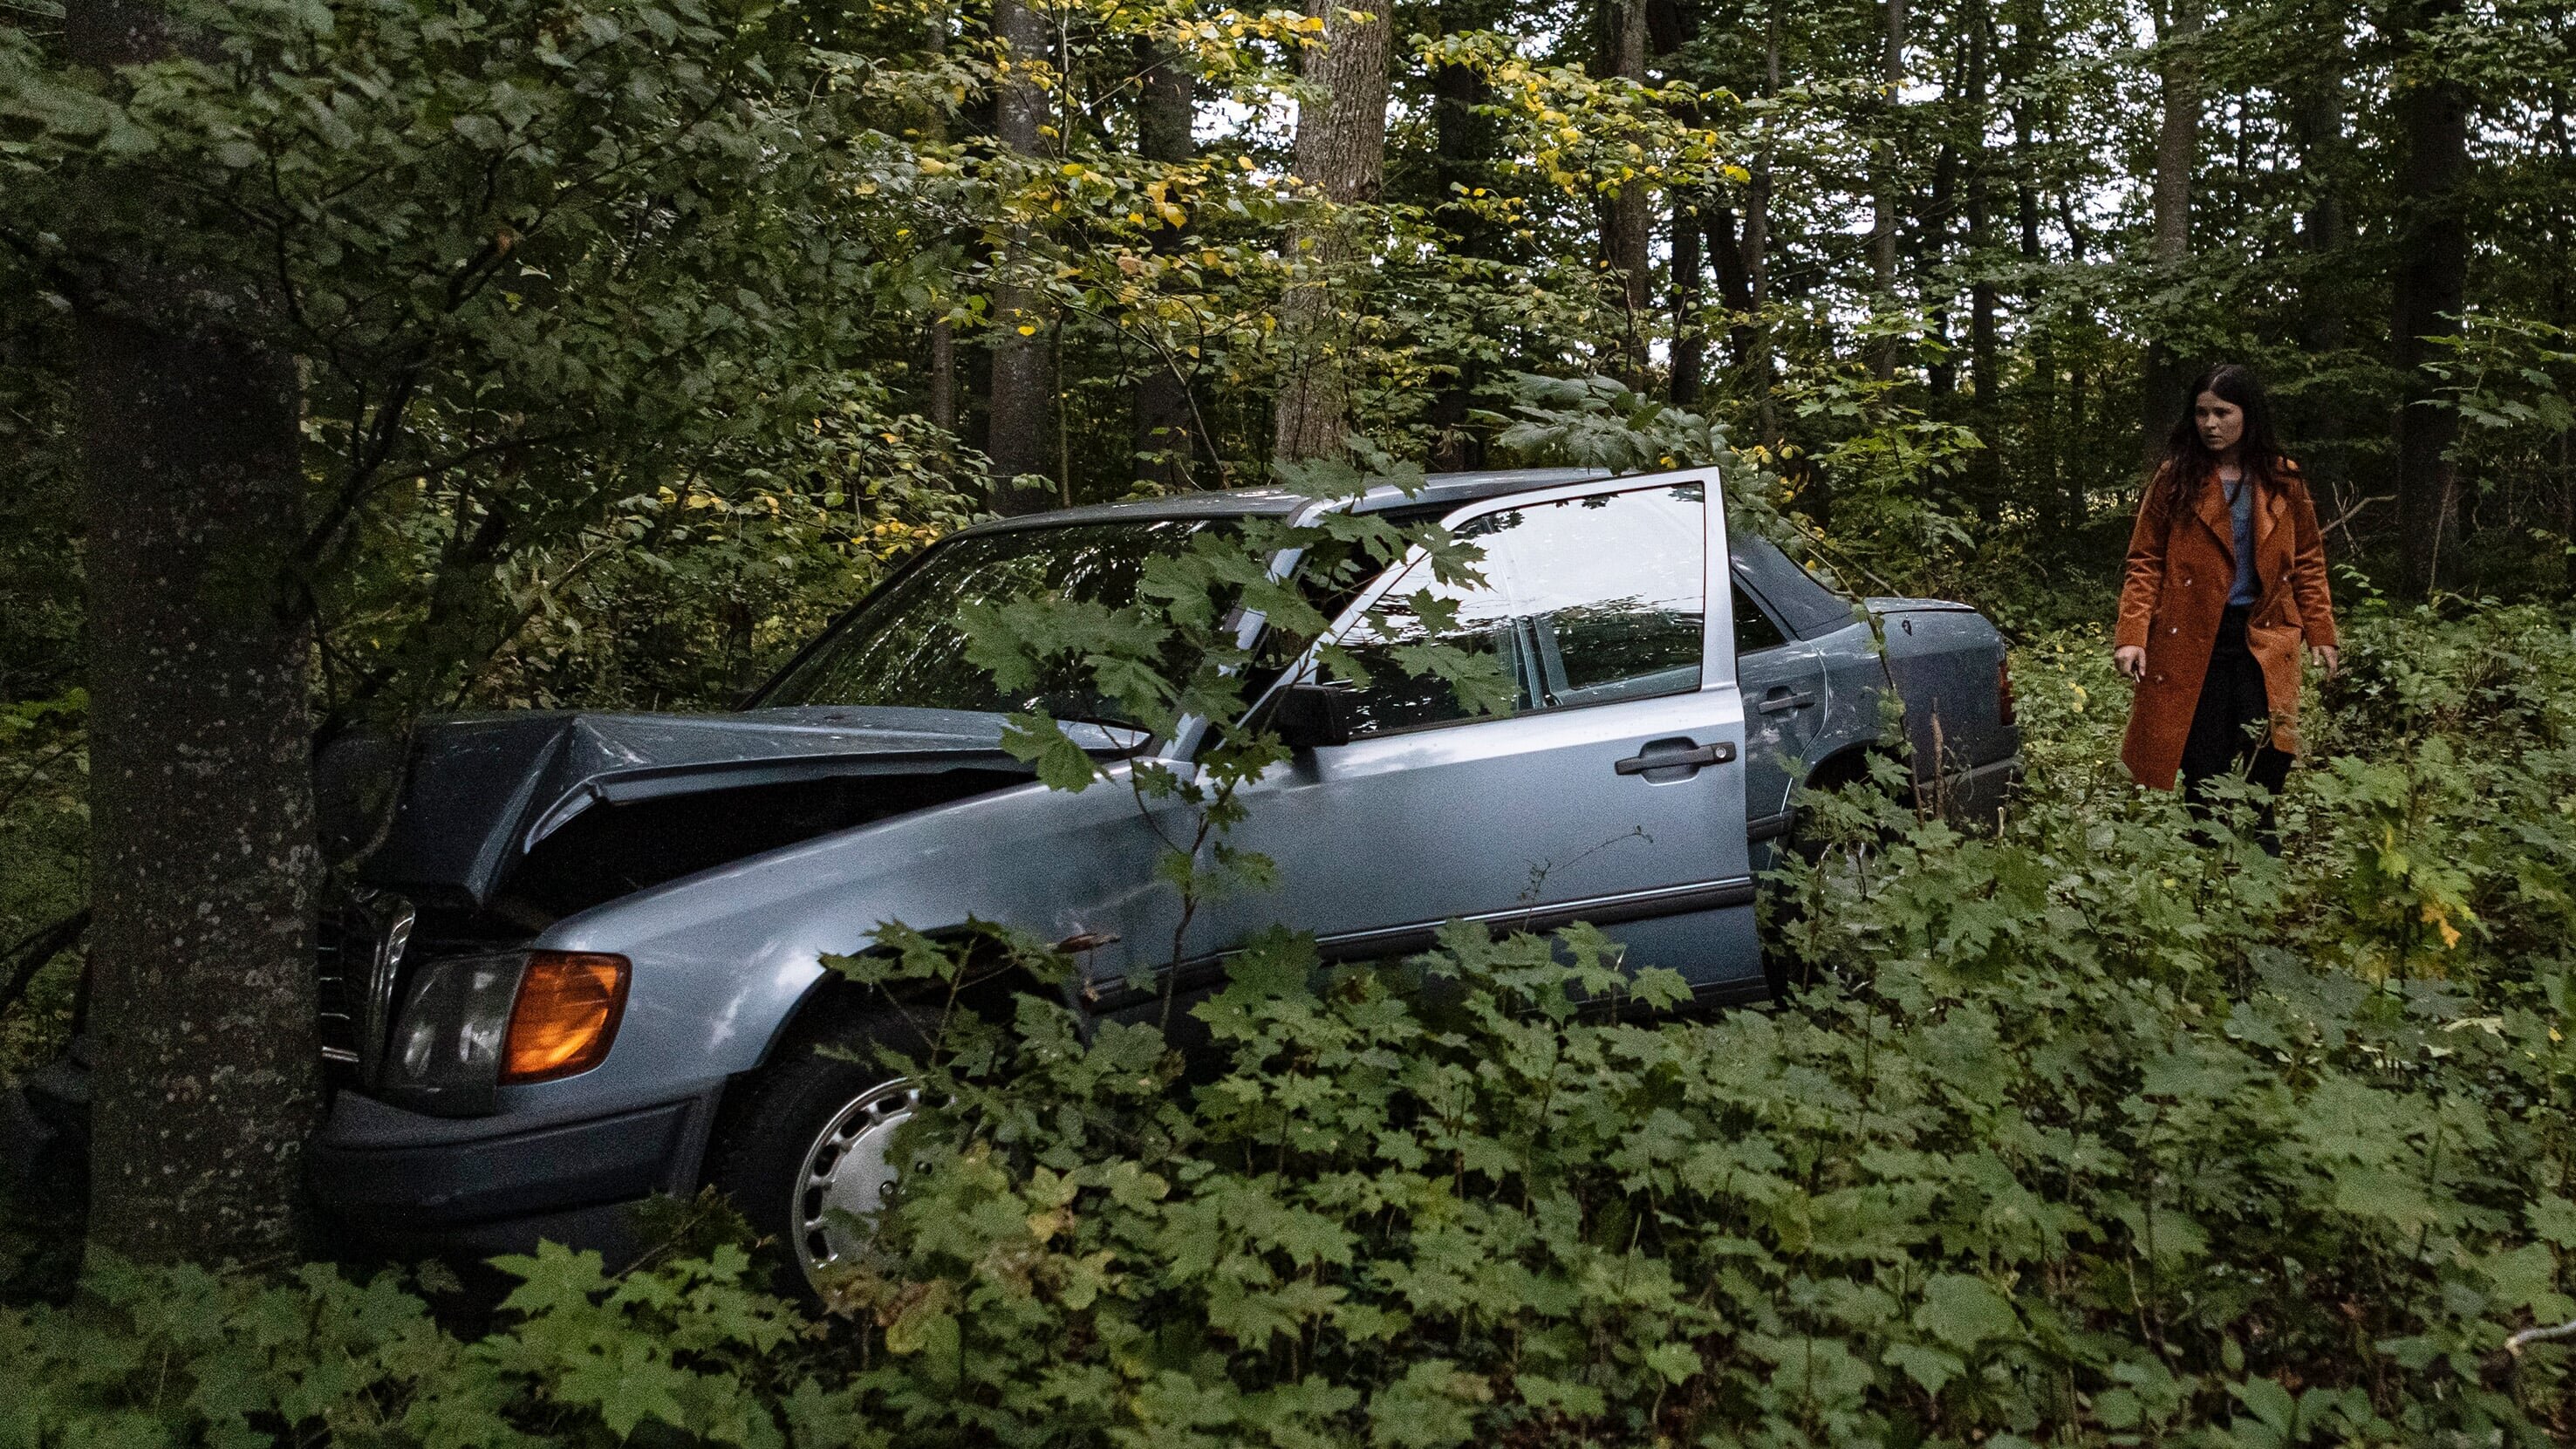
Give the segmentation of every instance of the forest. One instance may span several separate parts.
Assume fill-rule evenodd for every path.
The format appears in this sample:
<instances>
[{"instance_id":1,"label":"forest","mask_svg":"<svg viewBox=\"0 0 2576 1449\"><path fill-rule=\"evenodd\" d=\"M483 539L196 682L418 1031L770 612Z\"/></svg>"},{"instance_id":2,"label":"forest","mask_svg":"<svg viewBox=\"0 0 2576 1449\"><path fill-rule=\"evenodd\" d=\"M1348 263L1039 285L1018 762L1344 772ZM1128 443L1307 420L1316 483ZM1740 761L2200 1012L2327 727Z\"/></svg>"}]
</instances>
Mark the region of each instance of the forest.
<instances>
[{"instance_id":1,"label":"forest","mask_svg":"<svg viewBox=\"0 0 2576 1449\"><path fill-rule=\"evenodd\" d=\"M2576 1436L2576 1041L2576 8L2534 0L1441 0L1255 8L1179 0L0 0L0 1423L0 1444L1837 1444L2554 1445ZM1278 483L1312 490L1515 466L1645 472L1712 465L1728 514L1846 593L1964 600L2008 641L2027 777L2002 820L1969 827L1917 806L1900 765L1800 801L1821 849L1765 881L1764 930L1812 971L1765 1008L1681 1013L1671 979L1578 924L1548 939L1456 930L1406 962L1329 964L1289 935L1245 955L1179 1033L1077 1021L1058 951L1014 940L1015 1009L955 1019L908 1070L934 1104L876 1252L828 1305L783 1290L720 1197L657 1199L632 1264L550 1246L482 1268L333 1256L304 1199L301 1155L321 1113L313 924L342 864L316 841L316 755L461 710L726 711L924 545L989 516ZM2315 503L2345 649L2306 680L2310 723L2271 855L2232 805L2203 830L2119 765L2129 688L2110 658L2123 548L2192 377L2231 360L2262 377ZM1120 633L1028 600L986 654L1083 658L1161 710L1229 716L1224 679L1157 675L1162 640L1209 627L1220 578ZM899 940L855 979L948 991L986 959ZM69 1050L89 1069L85 1131L29 1106ZM1231 870L1221 788L1169 877ZM1257 774L1278 742L1243 726L1233 766Z\"/></svg>"}]
</instances>

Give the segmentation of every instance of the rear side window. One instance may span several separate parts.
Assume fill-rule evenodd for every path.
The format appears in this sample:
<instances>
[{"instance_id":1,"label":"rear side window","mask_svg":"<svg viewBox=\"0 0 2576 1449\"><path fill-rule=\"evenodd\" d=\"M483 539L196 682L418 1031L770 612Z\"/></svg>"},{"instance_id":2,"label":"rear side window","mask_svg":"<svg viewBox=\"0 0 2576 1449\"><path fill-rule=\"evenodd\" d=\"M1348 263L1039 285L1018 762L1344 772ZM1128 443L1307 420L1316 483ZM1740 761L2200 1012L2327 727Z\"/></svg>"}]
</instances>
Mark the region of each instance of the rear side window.
<instances>
[{"instance_id":1,"label":"rear side window","mask_svg":"<svg viewBox=\"0 0 2576 1449\"><path fill-rule=\"evenodd\" d=\"M1785 632L1765 614L1755 600L1741 586L1732 589L1736 651L1739 656L1756 653L1787 643Z\"/></svg>"},{"instance_id":2,"label":"rear side window","mask_svg":"<svg viewBox=\"0 0 2576 1449\"><path fill-rule=\"evenodd\" d=\"M1490 661L1505 680L1505 715L1694 691L1699 687L1704 615L1704 488L1689 483L1587 495L1567 500L1516 506L1478 517L1457 531L1483 550L1480 584L1440 584L1423 563L1393 585L1379 611L1384 625L1361 619L1338 641L1362 662L1371 680L1356 702L1363 734L1476 717L1419 647L1433 641ZM1410 596L1428 590L1434 608L1418 613Z\"/></svg>"}]
</instances>

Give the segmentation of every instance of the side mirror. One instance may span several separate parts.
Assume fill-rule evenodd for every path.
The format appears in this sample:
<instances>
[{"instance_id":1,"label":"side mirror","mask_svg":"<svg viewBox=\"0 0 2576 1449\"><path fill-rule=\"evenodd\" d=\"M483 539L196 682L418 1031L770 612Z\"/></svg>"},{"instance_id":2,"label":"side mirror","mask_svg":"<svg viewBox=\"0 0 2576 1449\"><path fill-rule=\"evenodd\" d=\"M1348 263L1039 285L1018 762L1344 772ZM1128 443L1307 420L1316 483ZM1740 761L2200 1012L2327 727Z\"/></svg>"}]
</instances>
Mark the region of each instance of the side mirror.
<instances>
[{"instance_id":1,"label":"side mirror","mask_svg":"<svg viewBox=\"0 0 2576 1449\"><path fill-rule=\"evenodd\" d=\"M1289 685L1281 691L1271 710L1270 727L1292 751L1347 744L1355 737L1354 692L1347 687L1307 683Z\"/></svg>"}]
</instances>

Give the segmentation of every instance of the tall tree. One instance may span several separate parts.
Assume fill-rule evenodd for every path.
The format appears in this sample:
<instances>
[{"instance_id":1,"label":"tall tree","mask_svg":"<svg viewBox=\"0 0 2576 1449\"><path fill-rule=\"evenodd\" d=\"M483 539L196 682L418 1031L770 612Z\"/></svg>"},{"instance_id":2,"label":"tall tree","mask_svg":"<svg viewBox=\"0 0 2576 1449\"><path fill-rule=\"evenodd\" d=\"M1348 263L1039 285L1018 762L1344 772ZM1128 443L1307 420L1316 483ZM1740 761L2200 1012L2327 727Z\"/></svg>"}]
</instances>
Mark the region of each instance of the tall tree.
<instances>
[{"instance_id":1,"label":"tall tree","mask_svg":"<svg viewBox=\"0 0 2576 1449\"><path fill-rule=\"evenodd\" d=\"M955 327L943 308L927 327L928 376L927 403L931 423L954 436L959 426L958 362ZM946 6L934 4L928 17L925 51L935 60L945 54L950 18ZM924 127L925 139L935 144L948 140L949 108L942 98L932 97Z\"/></svg>"},{"instance_id":2,"label":"tall tree","mask_svg":"<svg viewBox=\"0 0 2576 1449\"><path fill-rule=\"evenodd\" d=\"M1894 304L1899 254L1902 89L1909 24L1908 0L1880 0L1882 27L1880 54L1881 109L1885 118L1883 132L1874 148L1873 215L1870 243L1874 305L1884 308ZM1873 370L1883 379L1893 376L1897 348L1891 336L1873 353Z\"/></svg>"},{"instance_id":3,"label":"tall tree","mask_svg":"<svg viewBox=\"0 0 2576 1449\"><path fill-rule=\"evenodd\" d=\"M2462 14L2462 0L2408 0L2389 14L2398 39L2394 110L2404 151L2398 174L2397 259L2393 298L2392 350L2402 383L2395 424L2397 519L2404 583L2419 593L2436 587L2455 520L2456 482L2447 454L2458 436L2458 414L2433 404L2438 381L2425 367L2438 353L2432 338L2456 335L2466 299L2470 238L2465 205L2470 166L2468 139L2472 96L2440 56L2438 27Z\"/></svg>"},{"instance_id":4,"label":"tall tree","mask_svg":"<svg viewBox=\"0 0 2576 1449\"><path fill-rule=\"evenodd\" d=\"M2297 328L2298 340L2313 364L2341 353L2348 343L2348 320L2343 298L2325 282L2345 266L2342 253L2348 238L2344 182L2346 90L2351 57L2346 17L2332 7L2321 7L2298 32L2303 62L2289 93L2289 120L2304 201L2298 230L2308 278ZM2346 481L2345 436L2348 424L2338 389L2320 389L2322 396L2301 402L2305 467L2329 499L2343 499Z\"/></svg>"},{"instance_id":5,"label":"tall tree","mask_svg":"<svg viewBox=\"0 0 2576 1449\"><path fill-rule=\"evenodd\" d=\"M1430 74L1434 139L1432 174L1434 218L1449 237L1446 251L1478 280L1502 255L1500 230L1488 216L1486 197L1501 142L1500 127L1482 110L1493 102L1491 87L1480 67L1440 62ZM1468 425L1481 377L1477 353L1463 348L1433 361L1439 383L1430 408L1430 460L1437 469L1464 470L1482 465L1483 437ZM1506 0L1441 0L1436 12L1442 34L1453 35L1490 29L1507 21L1510 11Z\"/></svg>"},{"instance_id":6,"label":"tall tree","mask_svg":"<svg viewBox=\"0 0 2576 1449\"><path fill-rule=\"evenodd\" d=\"M1035 228L1024 220L1011 222L990 307L994 331L988 400L986 452L992 464L997 512L1012 513L1044 509L1056 499L1056 489L1023 484L1020 480L1050 473L1057 460L1050 423L1054 405L1053 308L1030 274L1039 264ZM1011 153L1034 160L1043 156L1049 94L1037 77L1054 50L1054 33L1047 16L1027 0L994 0L992 27L1007 69L995 87L995 139Z\"/></svg>"},{"instance_id":7,"label":"tall tree","mask_svg":"<svg viewBox=\"0 0 2576 1449\"><path fill-rule=\"evenodd\" d=\"M1622 370L1631 387L1644 390L1649 362L1652 215L1649 190L1642 176L1624 181L1604 199L1603 259L1621 299L1623 314ZM1647 78L1648 40L1647 0L1604 0L1605 70L1621 79L1641 85Z\"/></svg>"},{"instance_id":8,"label":"tall tree","mask_svg":"<svg viewBox=\"0 0 2576 1449\"><path fill-rule=\"evenodd\" d=\"M1670 290L1673 319L1672 359L1667 395L1676 405L1691 406L1698 402L1706 368L1706 344L1701 315L1704 265L1700 247L1701 225L1692 194L1678 190L1672 193L1672 252L1670 266Z\"/></svg>"},{"instance_id":9,"label":"tall tree","mask_svg":"<svg viewBox=\"0 0 2576 1449\"><path fill-rule=\"evenodd\" d=\"M2157 58L2162 102L2155 151L2150 258L2154 274L2167 279L2190 257L2193 174L2198 158L2202 103L2197 46L2203 25L2202 0L2170 0L2171 8L2162 14ZM2183 409L2178 393L2187 380L2182 371L2187 366L2161 328L2148 341L2141 390L2141 425L2143 454L2151 465L2161 451L2164 438Z\"/></svg>"},{"instance_id":10,"label":"tall tree","mask_svg":"<svg viewBox=\"0 0 2576 1449\"><path fill-rule=\"evenodd\" d=\"M1133 421L1138 478L1165 489L1188 487L1192 477L1194 408L1189 377L1180 355L1164 350L1150 360L1137 388ZM1194 148L1195 84L1181 56L1167 43L1150 39L1139 42L1139 93L1137 108L1138 148L1144 161L1173 165L1190 161ZM1154 252L1167 257L1182 248L1186 236L1182 229L1158 218L1151 242Z\"/></svg>"},{"instance_id":11,"label":"tall tree","mask_svg":"<svg viewBox=\"0 0 2576 1449\"><path fill-rule=\"evenodd\" d=\"M1992 159L1987 136L1992 123L1990 96L1993 24L1989 0L1968 0L1963 16L1968 50L1964 91L1966 162L1964 216L1969 278L1969 369L1973 393L1972 424L1986 446L1971 460L1969 480L1974 493L1991 514L2000 503L2003 483L2000 447L2000 348L1991 225Z\"/></svg>"},{"instance_id":12,"label":"tall tree","mask_svg":"<svg viewBox=\"0 0 2576 1449\"><path fill-rule=\"evenodd\" d=\"M1292 233L1291 252L1307 275L1283 296L1280 317L1287 351L1286 367L1276 403L1274 452L1281 459L1296 460L1341 455L1350 431L1347 364L1351 338L1343 309L1335 307L1332 289L1359 252L1355 219L1347 209L1376 202L1384 176L1391 22L1384 7L1369 12L1326 0L1309 0L1308 14L1323 20L1322 41L1304 55L1303 76L1319 94L1300 104L1294 150L1295 172L1321 204Z\"/></svg>"},{"instance_id":13,"label":"tall tree","mask_svg":"<svg viewBox=\"0 0 2576 1449\"><path fill-rule=\"evenodd\" d=\"M303 532L297 367L264 334L279 305L273 294L218 274L173 266L129 241L101 240L97 271L78 299L78 405L86 481L92 840L92 1243L133 1259L270 1259L297 1246L300 1157L319 1105L310 922L319 870L309 770L308 628L286 584ZM150 5L76 0L65 11L65 47L75 62L105 69L167 58L187 43ZM155 207L154 189L186 183L137 166L102 175L96 215L188 215L186 201Z\"/></svg>"}]
</instances>

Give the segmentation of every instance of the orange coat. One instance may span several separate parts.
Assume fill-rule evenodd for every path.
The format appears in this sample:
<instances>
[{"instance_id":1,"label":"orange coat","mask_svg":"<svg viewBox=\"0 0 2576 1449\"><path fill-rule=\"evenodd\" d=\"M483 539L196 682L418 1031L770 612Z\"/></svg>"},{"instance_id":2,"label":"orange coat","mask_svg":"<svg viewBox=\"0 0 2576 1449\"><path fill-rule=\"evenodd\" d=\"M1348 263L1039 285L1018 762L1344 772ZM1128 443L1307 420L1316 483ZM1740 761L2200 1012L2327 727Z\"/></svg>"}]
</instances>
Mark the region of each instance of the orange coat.
<instances>
[{"instance_id":1,"label":"orange coat","mask_svg":"<svg viewBox=\"0 0 2576 1449\"><path fill-rule=\"evenodd\" d=\"M2137 783L2156 789L2172 789L2234 575L2232 518L2221 487L2206 473L2179 514L2169 503L2163 470L2148 487L2129 545L2114 644L2146 648L2145 677L2136 688L2122 758ZM2281 477L2258 481L2252 524L2260 595L2248 620L2247 643L2265 678L2274 747L2293 754L2299 748L2296 720L2302 677L2301 645L2334 647L2337 637L2315 508L2296 466L2285 463Z\"/></svg>"}]
</instances>

